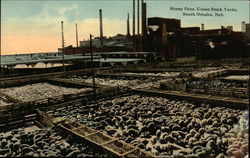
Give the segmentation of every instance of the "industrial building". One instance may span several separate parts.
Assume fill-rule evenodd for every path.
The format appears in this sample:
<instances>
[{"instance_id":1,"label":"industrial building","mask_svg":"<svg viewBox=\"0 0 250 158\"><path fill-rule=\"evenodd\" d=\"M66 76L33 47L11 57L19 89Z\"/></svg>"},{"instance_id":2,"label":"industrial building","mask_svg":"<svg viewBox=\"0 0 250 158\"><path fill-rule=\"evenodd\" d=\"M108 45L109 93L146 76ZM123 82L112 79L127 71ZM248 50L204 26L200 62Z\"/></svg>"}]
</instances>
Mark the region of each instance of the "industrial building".
<instances>
[{"instance_id":1,"label":"industrial building","mask_svg":"<svg viewBox=\"0 0 250 158\"><path fill-rule=\"evenodd\" d=\"M172 19L157 17L153 17L151 18L147 18L147 21L144 25L144 29L144 33L135 35L133 36L129 36L129 31L126 36L118 34L119 35L110 38L102 37L103 38L98 37L94 38L92 43L93 43L94 52L106 52L125 51L129 52L138 51L153 52L157 52L156 56L165 58L167 60L176 60L176 58L191 57L196 57L196 59L211 59L234 58L241 58L248 57L248 53L247 49L249 41L249 24L245 24L245 32L239 32L233 31L233 26L228 26L226 27L222 26L218 29L204 30L204 24L201 24L201 27L181 27L181 20L177 19ZM64 49L65 54L82 54L90 52L89 45L89 41L80 41L80 47L74 47L70 46L65 48ZM147 27L145 25L147 22Z\"/></svg>"},{"instance_id":2,"label":"industrial building","mask_svg":"<svg viewBox=\"0 0 250 158\"><path fill-rule=\"evenodd\" d=\"M244 47L243 42L243 32L236 32L222 26L220 29L204 30L197 27L181 28L181 21L177 19L173 19L161 18L156 17L154 18L148 18L148 22L149 34L144 38L148 39L145 42L146 50L154 51L158 52L158 55L168 58L175 58L195 56L198 59L210 59L233 58L239 58L247 56L247 52L242 51ZM157 27L156 31L153 27ZM201 25L204 27L204 24Z\"/></svg>"}]
</instances>

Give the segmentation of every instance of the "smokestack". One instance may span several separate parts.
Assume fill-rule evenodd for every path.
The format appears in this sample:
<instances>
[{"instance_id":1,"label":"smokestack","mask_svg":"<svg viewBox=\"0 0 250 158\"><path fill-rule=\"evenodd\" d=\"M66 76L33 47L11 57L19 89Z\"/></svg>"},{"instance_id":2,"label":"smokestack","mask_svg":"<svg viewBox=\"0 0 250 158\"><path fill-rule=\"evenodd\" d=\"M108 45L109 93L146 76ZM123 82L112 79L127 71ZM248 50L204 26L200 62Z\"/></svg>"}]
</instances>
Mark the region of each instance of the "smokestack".
<instances>
[{"instance_id":1,"label":"smokestack","mask_svg":"<svg viewBox=\"0 0 250 158\"><path fill-rule=\"evenodd\" d=\"M129 18L129 13L127 13L127 17L128 15L127 20L127 37L131 36L130 35L130 31Z\"/></svg>"},{"instance_id":2,"label":"smokestack","mask_svg":"<svg viewBox=\"0 0 250 158\"><path fill-rule=\"evenodd\" d=\"M100 37L101 45L103 45L103 30L102 17L102 9L99 9L99 13L100 23Z\"/></svg>"},{"instance_id":3,"label":"smokestack","mask_svg":"<svg viewBox=\"0 0 250 158\"><path fill-rule=\"evenodd\" d=\"M135 35L135 0L133 0L133 38Z\"/></svg>"},{"instance_id":4,"label":"smokestack","mask_svg":"<svg viewBox=\"0 0 250 158\"><path fill-rule=\"evenodd\" d=\"M78 48L78 36L77 23L76 24L76 45Z\"/></svg>"},{"instance_id":5,"label":"smokestack","mask_svg":"<svg viewBox=\"0 0 250 158\"><path fill-rule=\"evenodd\" d=\"M242 21L241 31L244 32L246 32L246 26L245 21Z\"/></svg>"},{"instance_id":6,"label":"smokestack","mask_svg":"<svg viewBox=\"0 0 250 158\"><path fill-rule=\"evenodd\" d=\"M147 17L146 13L147 15L146 8L146 3L143 2L143 0L142 1L142 33L144 37L147 33L147 26L146 28L147 22Z\"/></svg>"},{"instance_id":7,"label":"smokestack","mask_svg":"<svg viewBox=\"0 0 250 158\"><path fill-rule=\"evenodd\" d=\"M143 29L144 21L143 17L144 19L143 12L144 12L143 9L143 5L144 1L142 0L141 1L141 30L143 35Z\"/></svg>"},{"instance_id":8,"label":"smokestack","mask_svg":"<svg viewBox=\"0 0 250 158\"><path fill-rule=\"evenodd\" d=\"M61 21L61 25L62 35L62 48L64 48L64 38L63 25L63 21Z\"/></svg>"},{"instance_id":9,"label":"smokestack","mask_svg":"<svg viewBox=\"0 0 250 158\"><path fill-rule=\"evenodd\" d=\"M138 6L137 11L138 11L137 14L137 33L139 36L140 32L140 9L139 5L140 7L139 0L137 0L137 8Z\"/></svg>"},{"instance_id":10,"label":"smokestack","mask_svg":"<svg viewBox=\"0 0 250 158\"><path fill-rule=\"evenodd\" d=\"M133 0L133 27L132 25L133 29L132 27L133 31L133 51L135 52L136 47L135 42L135 0Z\"/></svg>"},{"instance_id":11,"label":"smokestack","mask_svg":"<svg viewBox=\"0 0 250 158\"><path fill-rule=\"evenodd\" d=\"M202 22L201 27L201 31L204 31L204 24Z\"/></svg>"}]
</instances>

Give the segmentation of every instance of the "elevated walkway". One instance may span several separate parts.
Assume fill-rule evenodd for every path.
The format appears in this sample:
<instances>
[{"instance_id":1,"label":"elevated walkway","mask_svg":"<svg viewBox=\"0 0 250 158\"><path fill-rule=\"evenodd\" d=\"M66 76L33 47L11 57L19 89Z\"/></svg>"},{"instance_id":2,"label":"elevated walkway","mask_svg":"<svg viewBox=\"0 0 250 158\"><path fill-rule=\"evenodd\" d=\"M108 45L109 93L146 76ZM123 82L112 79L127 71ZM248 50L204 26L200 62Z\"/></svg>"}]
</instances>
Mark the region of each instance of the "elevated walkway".
<instances>
[{"instance_id":1,"label":"elevated walkway","mask_svg":"<svg viewBox=\"0 0 250 158\"><path fill-rule=\"evenodd\" d=\"M96 146L101 149L108 152L116 157L126 158L127 157L132 157L134 158L139 157L146 158L144 157L151 158L157 157L157 156L153 154L134 146L123 141L117 139L113 137L107 135L102 132L99 131L88 127L75 121L68 119L58 118L54 118L48 115L44 112L37 110L38 116L38 120L42 125L47 126L57 127L77 137L83 141L91 144Z\"/></svg>"}]
</instances>

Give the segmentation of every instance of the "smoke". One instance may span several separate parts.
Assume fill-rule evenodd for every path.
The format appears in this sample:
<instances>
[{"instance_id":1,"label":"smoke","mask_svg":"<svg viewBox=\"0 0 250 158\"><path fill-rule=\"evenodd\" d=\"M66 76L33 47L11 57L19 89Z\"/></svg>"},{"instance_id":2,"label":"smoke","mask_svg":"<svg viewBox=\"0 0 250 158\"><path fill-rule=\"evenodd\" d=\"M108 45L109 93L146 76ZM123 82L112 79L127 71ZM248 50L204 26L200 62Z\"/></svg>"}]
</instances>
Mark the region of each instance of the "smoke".
<instances>
[{"instance_id":1,"label":"smoke","mask_svg":"<svg viewBox=\"0 0 250 158\"><path fill-rule=\"evenodd\" d=\"M214 43L211 41L209 41L208 44L211 48L212 50L215 46Z\"/></svg>"},{"instance_id":2,"label":"smoke","mask_svg":"<svg viewBox=\"0 0 250 158\"><path fill-rule=\"evenodd\" d=\"M147 27L153 31L157 31L159 27L160 26L154 25L150 25Z\"/></svg>"}]
</instances>

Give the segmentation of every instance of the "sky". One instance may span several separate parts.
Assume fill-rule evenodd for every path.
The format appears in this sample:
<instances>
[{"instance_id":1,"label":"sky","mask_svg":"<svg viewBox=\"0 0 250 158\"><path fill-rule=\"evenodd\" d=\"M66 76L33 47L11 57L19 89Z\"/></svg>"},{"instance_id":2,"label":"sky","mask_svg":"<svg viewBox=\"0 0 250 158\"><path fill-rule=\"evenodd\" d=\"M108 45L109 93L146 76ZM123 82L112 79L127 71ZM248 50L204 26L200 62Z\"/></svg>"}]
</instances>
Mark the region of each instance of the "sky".
<instances>
[{"instance_id":1,"label":"sky","mask_svg":"<svg viewBox=\"0 0 250 158\"><path fill-rule=\"evenodd\" d=\"M75 29L75 23L77 23L78 29L78 37L79 41L89 39L89 33L99 37L99 9L102 9L103 17L103 22L104 36L113 36L119 33L122 34L126 34L126 25L127 13L130 12L130 28L132 33L132 0L82 0L74 1L58 0L54 1L44 0L1 0L1 55L14 54L21 54L43 52L56 52L61 46L61 21L64 21L64 37L66 46L71 45L76 46ZM181 19L181 27L185 27L196 26L200 27L201 23L205 23L205 29L213 29L231 25L235 31L241 31L241 22L244 21L249 24L249 0L176 0L144 0L147 4L147 17L159 17ZM224 15L223 17L187 16L183 16L181 11L176 11L170 10L170 7L181 8L198 8L196 7L205 8L235 8L238 12L229 12L221 11Z\"/></svg>"}]
</instances>

